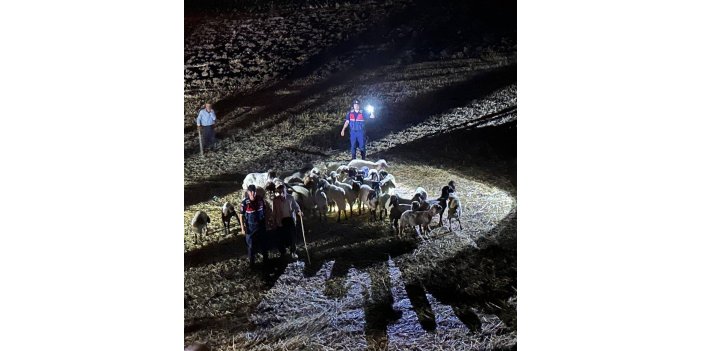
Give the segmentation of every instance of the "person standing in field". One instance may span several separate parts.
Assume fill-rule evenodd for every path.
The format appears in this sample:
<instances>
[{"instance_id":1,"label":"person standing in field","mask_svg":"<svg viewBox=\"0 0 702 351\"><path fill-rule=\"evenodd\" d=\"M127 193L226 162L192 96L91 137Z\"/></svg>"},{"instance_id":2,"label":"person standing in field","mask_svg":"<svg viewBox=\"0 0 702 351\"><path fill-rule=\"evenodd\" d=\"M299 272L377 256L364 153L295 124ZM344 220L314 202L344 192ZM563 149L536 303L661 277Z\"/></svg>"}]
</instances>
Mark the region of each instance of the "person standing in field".
<instances>
[{"instance_id":1,"label":"person standing in field","mask_svg":"<svg viewBox=\"0 0 702 351\"><path fill-rule=\"evenodd\" d=\"M352 159L356 159L356 154L357 146L360 150L362 159L365 160L366 155L365 140L365 123L366 117L373 119L375 118L375 114L363 111L360 107L360 101L354 98L353 103L353 108L348 113L345 119L345 122L341 131L341 136L344 136L346 128L349 127L350 131L350 144L351 142L350 150Z\"/></svg>"},{"instance_id":2,"label":"person standing in field","mask_svg":"<svg viewBox=\"0 0 702 351\"><path fill-rule=\"evenodd\" d=\"M277 229L278 235L279 249L281 257L289 246L292 259L297 259L296 248L296 213L301 217L304 215L294 198L288 194L283 183L276 184L276 191L278 194L273 201L273 215Z\"/></svg>"},{"instance_id":3,"label":"person standing in field","mask_svg":"<svg viewBox=\"0 0 702 351\"><path fill-rule=\"evenodd\" d=\"M198 116L196 120L197 127L202 140L201 139L203 149L211 149L214 147L215 139L215 135L214 126L216 121L216 117L215 112L212 108L211 103L207 102L204 107L204 108L199 111Z\"/></svg>"},{"instance_id":4,"label":"person standing in field","mask_svg":"<svg viewBox=\"0 0 702 351\"><path fill-rule=\"evenodd\" d=\"M256 194L256 186L252 184L248 186L245 199L242 201L241 206L240 222L242 225L241 231L245 238L248 249L248 255L250 266L254 266L256 253L262 253L265 262L268 257L268 249L266 241L266 233L265 204L265 200Z\"/></svg>"}]
</instances>

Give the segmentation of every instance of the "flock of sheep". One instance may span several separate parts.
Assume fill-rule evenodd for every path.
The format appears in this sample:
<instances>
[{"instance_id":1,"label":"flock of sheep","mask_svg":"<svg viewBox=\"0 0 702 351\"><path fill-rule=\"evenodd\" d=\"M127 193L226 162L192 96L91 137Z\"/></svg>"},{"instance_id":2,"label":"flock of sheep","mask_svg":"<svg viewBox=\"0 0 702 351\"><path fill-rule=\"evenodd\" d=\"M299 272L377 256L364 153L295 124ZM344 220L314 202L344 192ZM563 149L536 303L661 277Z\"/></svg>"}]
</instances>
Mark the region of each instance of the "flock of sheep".
<instances>
[{"instance_id":1,"label":"flock of sheep","mask_svg":"<svg viewBox=\"0 0 702 351\"><path fill-rule=\"evenodd\" d=\"M395 177L386 170L390 166L382 159L375 162L360 160L353 160L347 164L334 163L303 169L281 179L272 170L262 173L251 173L246 176L242 184L244 191L251 183L256 186L258 195L266 201L267 230L273 230L272 201L275 195L275 184L282 182L285 186L287 191L297 202L302 210L326 222L328 213L337 211L337 222L341 222L341 211L346 219L354 214L354 205L358 214L363 214L367 207L371 221L388 217L395 232L400 236L408 226L417 232L420 238L429 231L429 224L435 216L439 214L439 225L444 226L444 216L445 210L450 232L452 229L451 219L456 219L462 230L460 219L462 208L453 180L442 187L440 198L430 200L425 189L419 186L412 197L404 197L395 192ZM191 222L196 242L200 241L200 236L206 232L210 217L203 211L197 211ZM231 218L236 214L236 206L227 201L222 207L221 216L225 234L229 234Z\"/></svg>"}]
</instances>

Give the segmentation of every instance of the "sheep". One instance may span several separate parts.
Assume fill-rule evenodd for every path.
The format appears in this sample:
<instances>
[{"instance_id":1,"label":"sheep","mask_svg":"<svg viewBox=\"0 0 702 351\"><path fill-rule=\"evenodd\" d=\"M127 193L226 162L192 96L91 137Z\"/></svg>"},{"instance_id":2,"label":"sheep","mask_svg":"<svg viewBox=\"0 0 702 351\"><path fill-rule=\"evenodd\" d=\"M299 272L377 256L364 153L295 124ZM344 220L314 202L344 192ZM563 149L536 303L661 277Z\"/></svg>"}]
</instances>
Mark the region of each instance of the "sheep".
<instances>
[{"instance_id":1,"label":"sheep","mask_svg":"<svg viewBox=\"0 0 702 351\"><path fill-rule=\"evenodd\" d=\"M439 223L443 226L443 217L444 211L448 208L448 204L447 203L449 195L452 191L450 187L451 186L443 186L441 190L441 195L438 199L434 200L438 202L438 204L442 206L442 211L439 213L440 217Z\"/></svg>"},{"instance_id":2,"label":"sheep","mask_svg":"<svg viewBox=\"0 0 702 351\"><path fill-rule=\"evenodd\" d=\"M360 212L362 215L363 211L363 207L367 202L368 196L370 192L375 190L373 190L369 185L364 184L359 186L359 192L358 199L360 202L359 209L360 207Z\"/></svg>"},{"instance_id":3,"label":"sheep","mask_svg":"<svg viewBox=\"0 0 702 351\"><path fill-rule=\"evenodd\" d=\"M421 201L412 201L411 206L411 210L414 211L420 211L418 210L424 211L428 209L430 207L428 206L423 206L425 205L419 202Z\"/></svg>"},{"instance_id":4,"label":"sheep","mask_svg":"<svg viewBox=\"0 0 702 351\"><path fill-rule=\"evenodd\" d=\"M225 202L222 208L221 214L224 230L224 234L227 235L230 233L230 223L231 219L236 213L235 206L228 202ZM237 218L238 221L238 215L236 218Z\"/></svg>"},{"instance_id":5,"label":"sheep","mask_svg":"<svg viewBox=\"0 0 702 351\"><path fill-rule=\"evenodd\" d=\"M459 227L462 231L462 225L460 221L460 217L462 214L462 206L458 197L456 193L451 193L448 198L448 209L447 218L449 222L449 230L452 231L451 224L451 218L457 218L459 225Z\"/></svg>"},{"instance_id":6,"label":"sheep","mask_svg":"<svg viewBox=\"0 0 702 351\"><path fill-rule=\"evenodd\" d=\"M440 217L439 220L439 224L443 227L443 215L445 211L448 207L447 202L451 190L449 186L444 186L441 190L441 196L434 200L424 200L419 196L421 192L418 191L413 198L414 199L419 198L419 206L412 210L423 211L429 210L432 205L437 204L441 206L441 210L439 213Z\"/></svg>"},{"instance_id":7,"label":"sheep","mask_svg":"<svg viewBox=\"0 0 702 351\"><path fill-rule=\"evenodd\" d=\"M319 176L315 174L311 174L306 176L303 178L303 186L311 190L313 189L317 189L319 185Z\"/></svg>"},{"instance_id":8,"label":"sheep","mask_svg":"<svg viewBox=\"0 0 702 351\"><path fill-rule=\"evenodd\" d=\"M413 201L418 201L422 200L423 201L427 199L427 193L425 189L421 187L418 187L415 191L415 193L413 197L412 198Z\"/></svg>"},{"instance_id":9,"label":"sheep","mask_svg":"<svg viewBox=\"0 0 702 351\"><path fill-rule=\"evenodd\" d=\"M375 169L370 169L369 172L367 179L370 179L374 181L380 181L379 172Z\"/></svg>"},{"instance_id":10,"label":"sheep","mask_svg":"<svg viewBox=\"0 0 702 351\"><path fill-rule=\"evenodd\" d=\"M315 166L309 171L307 175L315 175L319 177L320 176L325 173L325 168L320 166L321 167Z\"/></svg>"},{"instance_id":11,"label":"sheep","mask_svg":"<svg viewBox=\"0 0 702 351\"><path fill-rule=\"evenodd\" d=\"M302 186L295 185L288 188L292 190L292 195L302 209L309 210L314 207L314 200L308 189Z\"/></svg>"},{"instance_id":12,"label":"sheep","mask_svg":"<svg viewBox=\"0 0 702 351\"><path fill-rule=\"evenodd\" d=\"M323 219L326 223L327 219L328 197L323 190L317 190L314 194L313 199L320 218L320 223Z\"/></svg>"},{"instance_id":13,"label":"sheep","mask_svg":"<svg viewBox=\"0 0 702 351\"><path fill-rule=\"evenodd\" d=\"M390 167L387 162L383 159L381 159L375 162L371 162L369 161L355 159L350 161L347 165L349 167L355 167L356 169L360 169L360 168L365 166L371 169L371 168L379 170L384 168L388 168Z\"/></svg>"},{"instance_id":14,"label":"sheep","mask_svg":"<svg viewBox=\"0 0 702 351\"><path fill-rule=\"evenodd\" d=\"M394 190L396 186L394 180L392 179L387 179L386 177L386 179L380 182L379 185L380 188L383 193L394 193Z\"/></svg>"},{"instance_id":15,"label":"sheep","mask_svg":"<svg viewBox=\"0 0 702 351\"><path fill-rule=\"evenodd\" d=\"M371 215L370 219L371 221L375 221L376 219L376 215L379 202L379 198L378 193L374 190L370 190L365 200L365 204L369 207L369 211Z\"/></svg>"},{"instance_id":16,"label":"sheep","mask_svg":"<svg viewBox=\"0 0 702 351\"><path fill-rule=\"evenodd\" d=\"M196 244L201 241L199 236L206 235L207 231L207 226L210 221L210 217L203 211L197 211L191 221L191 230L195 236L195 242ZM204 230L204 235L203 233Z\"/></svg>"},{"instance_id":17,"label":"sheep","mask_svg":"<svg viewBox=\"0 0 702 351\"><path fill-rule=\"evenodd\" d=\"M335 203L337 206L337 214L338 212L337 222L340 222L340 217L342 209L344 212L345 219L348 219L345 208L346 194L344 189L335 185L331 184L325 180L323 178L320 182L321 186L324 190L327 195L328 199Z\"/></svg>"},{"instance_id":18,"label":"sheep","mask_svg":"<svg viewBox=\"0 0 702 351\"><path fill-rule=\"evenodd\" d=\"M350 207L350 216L353 216L353 205L358 197L360 189L360 185L356 182L349 184L337 181L332 184L345 189L345 197ZM347 204L341 204L337 203L336 205L341 209L343 205L344 210Z\"/></svg>"},{"instance_id":19,"label":"sheep","mask_svg":"<svg viewBox=\"0 0 702 351\"><path fill-rule=\"evenodd\" d=\"M398 222L404 212L411 209L411 204L403 204L399 202L399 197L396 195L391 195L389 203L389 219L391 222L391 226L398 231L399 236L399 231Z\"/></svg>"},{"instance_id":20,"label":"sheep","mask_svg":"<svg viewBox=\"0 0 702 351\"><path fill-rule=\"evenodd\" d=\"M244 179L242 183L242 187L245 192L249 184L253 184L258 187L265 188L265 187L269 180L276 178L276 174L273 170L269 170L265 173L249 173Z\"/></svg>"},{"instance_id":21,"label":"sheep","mask_svg":"<svg viewBox=\"0 0 702 351\"><path fill-rule=\"evenodd\" d=\"M304 178L299 177L295 175L293 175L285 178L284 178L283 182L290 185L294 184L296 185L300 185L304 184Z\"/></svg>"},{"instance_id":22,"label":"sheep","mask_svg":"<svg viewBox=\"0 0 702 351\"><path fill-rule=\"evenodd\" d=\"M441 206L437 204L433 204L429 210L425 211L411 211L411 210L403 212L401 216L399 225L400 229L400 235L404 234L404 229L409 226L413 228L416 232L416 226L420 226L419 236L422 238L422 230L426 235L429 230L429 225L433 217L441 211Z\"/></svg>"},{"instance_id":23,"label":"sheep","mask_svg":"<svg viewBox=\"0 0 702 351\"><path fill-rule=\"evenodd\" d=\"M392 194L388 193L382 193L378 198L378 203L377 205L380 209L380 220L384 219L385 218L383 217L388 215L388 211L390 200Z\"/></svg>"}]
</instances>

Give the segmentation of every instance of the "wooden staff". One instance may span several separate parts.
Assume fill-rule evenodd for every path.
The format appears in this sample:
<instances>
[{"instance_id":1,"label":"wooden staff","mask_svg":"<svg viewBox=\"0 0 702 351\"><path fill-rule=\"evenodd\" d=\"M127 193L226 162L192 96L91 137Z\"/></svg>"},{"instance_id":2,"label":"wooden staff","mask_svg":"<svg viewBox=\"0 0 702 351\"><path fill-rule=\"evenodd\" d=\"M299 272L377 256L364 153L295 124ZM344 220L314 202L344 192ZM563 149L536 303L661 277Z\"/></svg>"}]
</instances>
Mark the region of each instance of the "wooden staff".
<instances>
[{"instance_id":1,"label":"wooden staff","mask_svg":"<svg viewBox=\"0 0 702 351\"><path fill-rule=\"evenodd\" d=\"M198 132L198 136L200 151L200 155L203 156L204 154L203 143L201 131L201 127L199 125L197 128Z\"/></svg>"},{"instance_id":2,"label":"wooden staff","mask_svg":"<svg viewBox=\"0 0 702 351\"><path fill-rule=\"evenodd\" d=\"M305 248L308 260L308 264L311 264L310 259L310 257L306 242L304 226L304 224L302 216L300 216L301 226L302 231L303 241Z\"/></svg>"}]
</instances>

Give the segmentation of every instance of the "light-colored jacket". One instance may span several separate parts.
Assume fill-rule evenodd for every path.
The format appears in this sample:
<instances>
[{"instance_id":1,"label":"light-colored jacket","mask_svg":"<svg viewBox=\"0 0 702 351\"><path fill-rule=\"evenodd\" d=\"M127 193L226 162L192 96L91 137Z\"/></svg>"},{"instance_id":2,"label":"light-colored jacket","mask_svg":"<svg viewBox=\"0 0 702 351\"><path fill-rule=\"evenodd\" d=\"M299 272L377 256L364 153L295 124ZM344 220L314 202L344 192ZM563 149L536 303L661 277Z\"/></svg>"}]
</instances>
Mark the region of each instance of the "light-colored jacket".
<instances>
[{"instance_id":1,"label":"light-colored jacket","mask_svg":"<svg viewBox=\"0 0 702 351\"><path fill-rule=\"evenodd\" d=\"M301 210L299 206L292 196L288 195L285 190L282 195L276 196L273 202L273 217L274 217L276 226L281 227L283 218L292 217L296 224L296 218L295 214Z\"/></svg>"}]
</instances>

